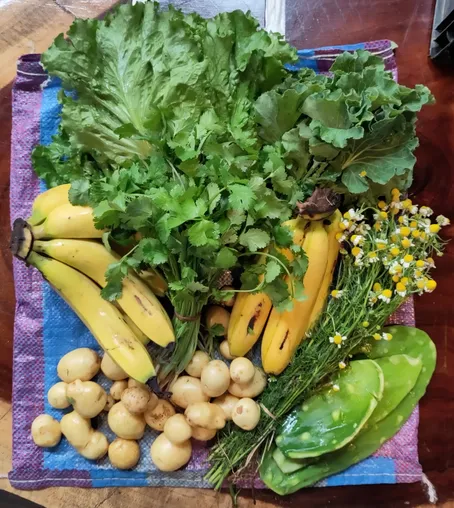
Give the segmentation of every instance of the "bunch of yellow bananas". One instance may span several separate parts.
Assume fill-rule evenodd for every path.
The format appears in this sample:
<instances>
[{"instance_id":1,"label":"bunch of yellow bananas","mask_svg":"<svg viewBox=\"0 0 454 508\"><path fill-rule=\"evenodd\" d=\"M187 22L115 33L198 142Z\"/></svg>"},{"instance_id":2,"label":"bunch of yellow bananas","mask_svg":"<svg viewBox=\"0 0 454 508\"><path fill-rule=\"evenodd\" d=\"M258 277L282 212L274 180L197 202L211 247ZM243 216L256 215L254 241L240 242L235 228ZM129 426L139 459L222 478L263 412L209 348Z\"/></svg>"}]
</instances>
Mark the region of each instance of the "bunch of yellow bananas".
<instances>
[{"instance_id":1,"label":"bunch of yellow bananas","mask_svg":"<svg viewBox=\"0 0 454 508\"><path fill-rule=\"evenodd\" d=\"M339 211L335 211L328 219L309 222L301 218L286 222L287 227L293 230L293 240L296 245L302 246L308 258L308 267L303 280L306 298L303 302L295 300L292 311L279 312L273 308L270 300L264 293L255 294L241 293L233 308L228 333L230 353L235 356L242 356L248 352L258 339L266 324L261 350L263 367L266 373L280 374L289 363L296 349L320 314L325 304L332 278L339 250L339 244L335 237L342 217ZM290 261L294 255L290 249L283 249L282 252ZM287 280L289 284L293 281Z\"/></svg>"},{"instance_id":2,"label":"bunch of yellow bananas","mask_svg":"<svg viewBox=\"0 0 454 508\"><path fill-rule=\"evenodd\" d=\"M106 285L105 274L109 265L121 259L114 253L109 251L98 240L104 233L94 226L92 208L70 205L68 198L69 185L63 185L49 190L38 196L34 203L32 213L22 232L18 231L13 232L25 241L28 233L30 238L29 245L25 247L18 242L17 254L39 270L48 281L82 319L102 347L129 376L143 383L155 374L153 363L144 345L150 340L163 347L176 340L170 318L149 286L161 295L167 290L165 280L155 271L146 271L146 282L135 273L130 272L123 281L122 295L114 305L101 297L101 288Z\"/></svg>"}]
</instances>

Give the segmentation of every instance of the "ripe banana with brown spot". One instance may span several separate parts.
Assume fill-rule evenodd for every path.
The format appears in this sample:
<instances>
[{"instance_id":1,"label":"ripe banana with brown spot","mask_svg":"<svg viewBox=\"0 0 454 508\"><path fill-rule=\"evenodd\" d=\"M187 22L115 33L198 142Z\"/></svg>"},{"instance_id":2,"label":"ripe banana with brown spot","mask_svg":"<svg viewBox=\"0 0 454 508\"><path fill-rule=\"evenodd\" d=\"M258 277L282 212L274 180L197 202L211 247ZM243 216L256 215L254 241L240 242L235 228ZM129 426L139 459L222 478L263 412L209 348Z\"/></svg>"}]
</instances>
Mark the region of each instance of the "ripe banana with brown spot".
<instances>
[{"instance_id":1,"label":"ripe banana with brown spot","mask_svg":"<svg viewBox=\"0 0 454 508\"><path fill-rule=\"evenodd\" d=\"M61 262L42 256L32 250L27 259L27 263L37 268L45 278L72 308L89 329L100 345L129 376L143 383L155 375L154 367L148 352L126 323L121 314L115 306L101 297L99 287L85 275Z\"/></svg>"},{"instance_id":2,"label":"ripe banana with brown spot","mask_svg":"<svg viewBox=\"0 0 454 508\"><path fill-rule=\"evenodd\" d=\"M231 314L228 331L228 340L230 352L233 356L243 356L252 348L259 338L265 325L272 307L271 299L264 293L238 293ZM282 224L293 231L293 236L294 243L298 244L302 243L305 231L306 221L300 218L287 221ZM293 260L294 254L288 247L284 249L279 249L282 254L286 256L289 261ZM266 262L266 258L264 255L259 262L263 263ZM263 274L258 280L263 280Z\"/></svg>"},{"instance_id":3,"label":"ripe banana with brown spot","mask_svg":"<svg viewBox=\"0 0 454 508\"><path fill-rule=\"evenodd\" d=\"M304 301L294 301L294 305L291 311L278 312L275 308L271 313L262 341L262 364L266 373L279 374L283 371L290 361L294 352L304 337L309 323L310 317L318 295L325 274L328 258L328 236L322 222L311 222L306 234L303 244L303 248L308 258L308 267L303 279L306 297Z\"/></svg>"},{"instance_id":4,"label":"ripe banana with brown spot","mask_svg":"<svg viewBox=\"0 0 454 508\"><path fill-rule=\"evenodd\" d=\"M151 340L157 344L164 347L175 341L175 337L172 324L165 310L151 290L134 272L130 271L123 280L122 295L117 301L123 312L128 315L138 328ZM33 250L39 252L73 267L89 277L102 287L106 286L105 274L110 264L117 262L120 257L108 251L100 242L87 240L69 239L54 239L45 241L38 240L33 243Z\"/></svg>"}]
</instances>

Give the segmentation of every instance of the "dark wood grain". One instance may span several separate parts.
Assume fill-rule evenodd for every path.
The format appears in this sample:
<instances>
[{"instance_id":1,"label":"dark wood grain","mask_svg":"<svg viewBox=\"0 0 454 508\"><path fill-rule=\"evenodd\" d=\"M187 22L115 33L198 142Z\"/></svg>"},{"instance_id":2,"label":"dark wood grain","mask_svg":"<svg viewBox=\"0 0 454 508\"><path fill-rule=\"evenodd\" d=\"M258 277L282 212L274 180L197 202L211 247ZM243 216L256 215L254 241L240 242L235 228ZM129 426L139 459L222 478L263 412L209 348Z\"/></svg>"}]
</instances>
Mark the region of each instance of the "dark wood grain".
<instances>
[{"instance_id":1,"label":"dark wood grain","mask_svg":"<svg viewBox=\"0 0 454 508\"><path fill-rule=\"evenodd\" d=\"M412 191L419 203L429 205L436 211L454 219L454 71L437 68L427 58L433 10L433 2L421 0L287 0L287 38L298 48L350 43L385 38L393 39L399 46L397 53L400 82L409 86L422 82L431 88L437 99L437 104L426 108L421 115L418 127L421 145L417 152L418 160L415 180ZM428 332L437 344L439 357L435 374L428 391L421 404L421 422L419 432L419 451L423 469L437 489L440 501L447 504L454 499L454 435L451 422L454 412L454 314L452 310L454 299L454 245L450 244L445 256L437 261L436 279L439 285L435 293L416 299L417 325ZM0 233L2 253L0 261L1 290L0 299L0 397L9 397L11 384L11 351L14 298L10 256L7 248L9 232L9 148L10 126L10 88L0 91ZM381 506L386 507L417 506L428 502L421 484L348 487L308 489L282 499L270 492L255 492L258 500L278 506L347 507ZM71 14L80 7L76 1L55 3L65 5ZM452 238L454 230L452 225L445 233ZM251 492L243 491L246 497L253 499ZM202 506L207 505L207 497L203 497ZM161 498L156 489L154 497ZM112 502L117 497L108 495Z\"/></svg>"}]
</instances>

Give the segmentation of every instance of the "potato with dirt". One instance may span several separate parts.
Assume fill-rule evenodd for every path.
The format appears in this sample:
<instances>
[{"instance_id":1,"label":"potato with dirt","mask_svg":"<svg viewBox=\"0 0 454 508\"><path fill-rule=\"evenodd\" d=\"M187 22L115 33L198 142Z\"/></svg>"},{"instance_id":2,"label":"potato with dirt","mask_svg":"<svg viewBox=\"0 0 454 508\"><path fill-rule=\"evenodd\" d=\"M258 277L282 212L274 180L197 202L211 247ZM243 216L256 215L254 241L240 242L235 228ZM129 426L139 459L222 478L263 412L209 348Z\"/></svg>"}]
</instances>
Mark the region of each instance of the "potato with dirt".
<instances>
[{"instance_id":1,"label":"potato with dirt","mask_svg":"<svg viewBox=\"0 0 454 508\"><path fill-rule=\"evenodd\" d=\"M32 423L31 430L32 437L35 444L40 447L54 447L59 444L62 435L60 423L51 416L46 414L42 414L37 416Z\"/></svg>"}]
</instances>

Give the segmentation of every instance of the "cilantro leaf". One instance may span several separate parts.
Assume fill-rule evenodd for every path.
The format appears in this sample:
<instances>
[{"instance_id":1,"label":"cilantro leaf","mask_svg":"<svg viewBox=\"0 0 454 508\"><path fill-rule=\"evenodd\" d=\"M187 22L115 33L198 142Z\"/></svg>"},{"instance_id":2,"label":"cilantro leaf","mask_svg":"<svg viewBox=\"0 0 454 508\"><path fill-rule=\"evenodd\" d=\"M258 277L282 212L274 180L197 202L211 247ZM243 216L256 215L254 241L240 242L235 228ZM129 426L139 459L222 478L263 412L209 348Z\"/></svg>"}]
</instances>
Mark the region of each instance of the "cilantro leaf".
<instances>
[{"instance_id":1,"label":"cilantro leaf","mask_svg":"<svg viewBox=\"0 0 454 508\"><path fill-rule=\"evenodd\" d=\"M280 275L282 266L275 260L271 260L266 264L265 281L268 283L270 283Z\"/></svg>"},{"instance_id":2,"label":"cilantro leaf","mask_svg":"<svg viewBox=\"0 0 454 508\"><path fill-rule=\"evenodd\" d=\"M231 248L223 247L217 255L215 263L216 267L224 269L227 269L232 267L236 264L237 260L237 256L235 252Z\"/></svg>"},{"instance_id":3,"label":"cilantro leaf","mask_svg":"<svg viewBox=\"0 0 454 508\"><path fill-rule=\"evenodd\" d=\"M152 266L157 266L166 263L168 260L169 253L165 245L162 244L158 239L150 238L144 238L140 240L134 253L134 258L146 263Z\"/></svg>"},{"instance_id":4,"label":"cilantro leaf","mask_svg":"<svg viewBox=\"0 0 454 508\"><path fill-rule=\"evenodd\" d=\"M188 230L189 241L193 245L197 247L201 246L210 245L214 246L218 245L219 232L219 228L218 224L208 220L204 219L191 226Z\"/></svg>"},{"instance_id":5,"label":"cilantro leaf","mask_svg":"<svg viewBox=\"0 0 454 508\"><path fill-rule=\"evenodd\" d=\"M255 196L253 191L249 186L237 184L231 184L227 187L230 193L229 200L229 204L230 208L240 211L247 211L252 205L255 199Z\"/></svg>"},{"instance_id":6,"label":"cilantro leaf","mask_svg":"<svg viewBox=\"0 0 454 508\"><path fill-rule=\"evenodd\" d=\"M257 251L264 248L268 245L270 241L270 237L267 232L257 228L251 228L245 232L241 233L239 239L239 243L244 246L248 248L251 252Z\"/></svg>"}]
</instances>

